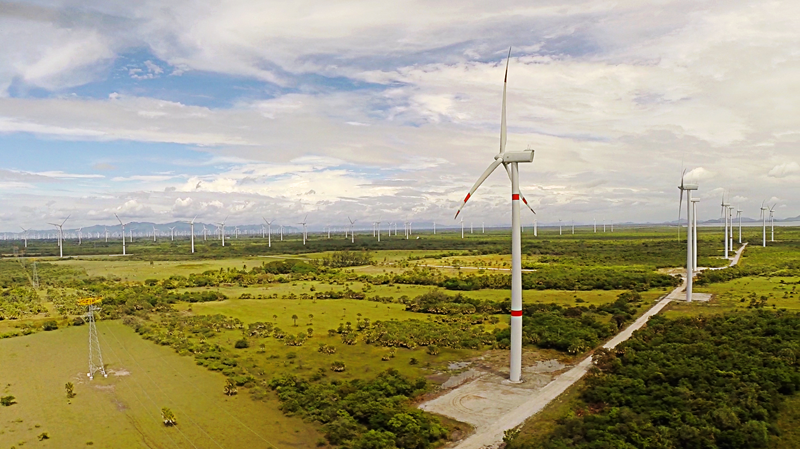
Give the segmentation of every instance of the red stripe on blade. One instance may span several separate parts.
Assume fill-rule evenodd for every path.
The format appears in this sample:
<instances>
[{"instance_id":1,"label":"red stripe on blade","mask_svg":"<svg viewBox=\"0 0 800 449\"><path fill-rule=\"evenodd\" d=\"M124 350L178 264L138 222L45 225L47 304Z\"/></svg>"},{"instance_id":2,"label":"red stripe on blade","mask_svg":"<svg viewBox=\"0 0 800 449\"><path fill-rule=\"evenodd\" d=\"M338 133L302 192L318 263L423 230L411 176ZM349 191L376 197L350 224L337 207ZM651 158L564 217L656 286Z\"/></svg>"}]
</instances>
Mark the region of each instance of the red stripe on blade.
<instances>
[{"instance_id":1,"label":"red stripe on blade","mask_svg":"<svg viewBox=\"0 0 800 449\"><path fill-rule=\"evenodd\" d=\"M520 309L520 311L516 311L512 310L511 312L511 316L514 317L520 317L524 314L523 313Z\"/></svg>"},{"instance_id":2,"label":"red stripe on blade","mask_svg":"<svg viewBox=\"0 0 800 449\"><path fill-rule=\"evenodd\" d=\"M469 199L472 196L468 193L465 198L464 200L465 204Z\"/></svg>"}]
</instances>

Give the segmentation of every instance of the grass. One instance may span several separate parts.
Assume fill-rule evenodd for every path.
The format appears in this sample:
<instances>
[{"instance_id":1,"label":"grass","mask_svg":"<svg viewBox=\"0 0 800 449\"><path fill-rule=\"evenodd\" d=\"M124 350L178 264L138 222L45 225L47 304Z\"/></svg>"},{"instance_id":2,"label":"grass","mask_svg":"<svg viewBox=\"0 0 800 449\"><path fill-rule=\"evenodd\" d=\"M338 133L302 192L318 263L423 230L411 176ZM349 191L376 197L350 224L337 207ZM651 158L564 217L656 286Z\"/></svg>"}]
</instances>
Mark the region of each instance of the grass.
<instances>
[{"instance_id":1,"label":"grass","mask_svg":"<svg viewBox=\"0 0 800 449\"><path fill-rule=\"evenodd\" d=\"M695 288L694 292L709 293L714 295L710 303L695 302L688 304L681 302L673 302L661 313L670 318L708 314L741 311L751 308L751 298L759 303L764 299L764 307L770 310L784 309L791 310L800 310L800 277L779 277L745 277L726 282L710 284L705 286Z\"/></svg>"},{"instance_id":2,"label":"grass","mask_svg":"<svg viewBox=\"0 0 800 449\"><path fill-rule=\"evenodd\" d=\"M95 447L251 447L256 448L289 447L311 447L320 436L315 427L298 419L285 417L278 409L276 398L260 403L243 396L226 397L222 392L225 377L196 366L191 357L181 357L170 349L142 340L130 329L117 322L99 322L98 327L105 362L110 369L127 375L98 376L91 382L86 379L87 349L87 326L73 327L0 341L2 393L14 395L18 403L9 407L0 407L0 447L21 446L71 448L85 448L90 441ZM169 407L176 413L179 425L174 428L166 428L160 421L161 407ZM77 396L70 400L65 397L65 382L74 382ZM46 431L51 439L38 443L36 436Z\"/></svg>"},{"instance_id":3,"label":"grass","mask_svg":"<svg viewBox=\"0 0 800 449\"><path fill-rule=\"evenodd\" d=\"M327 331L349 321L355 326L358 319L366 318L373 322L380 320L406 320L411 319L428 320L430 315L406 312L403 305L353 300L293 300L270 299L266 300L232 300L217 302L191 304L191 312L196 315L221 314L242 320L246 324L258 321L274 323L286 332L293 334L304 332L309 328L315 329L313 335L302 347L286 346L283 341L273 338L249 338L250 347L246 349L234 349L233 344L243 336L240 331L225 331L212 340L233 351L249 366L258 366L263 372L273 374L288 372L306 377L322 367L331 379L347 379L369 377L388 368L394 368L408 376L419 376L431 374L432 369L442 368L449 362L477 355L479 351L460 349L441 348L441 354L434 356L427 354L423 346L412 350L397 348L395 358L382 362L382 357L391 351L387 348L358 342L354 345L343 345L339 336L329 337ZM334 360L343 360L348 368L342 373L333 373L328 369ZM318 352L319 343L336 346L337 354L329 355ZM299 318L296 327L291 317L296 314ZM416 358L420 364L410 365L411 358ZM189 305L182 304L178 309L187 310ZM286 358L290 353L294 353L296 358ZM260 352L260 344L265 345L264 352Z\"/></svg>"}]
</instances>

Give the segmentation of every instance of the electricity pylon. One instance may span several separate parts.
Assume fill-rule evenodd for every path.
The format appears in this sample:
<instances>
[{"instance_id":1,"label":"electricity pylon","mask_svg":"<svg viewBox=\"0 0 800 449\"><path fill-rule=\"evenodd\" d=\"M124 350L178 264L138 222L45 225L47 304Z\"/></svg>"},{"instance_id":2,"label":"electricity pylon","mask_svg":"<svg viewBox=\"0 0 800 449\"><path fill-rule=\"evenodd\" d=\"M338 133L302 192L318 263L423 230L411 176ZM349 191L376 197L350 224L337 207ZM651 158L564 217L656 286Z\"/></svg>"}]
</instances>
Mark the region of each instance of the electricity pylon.
<instances>
[{"instance_id":1,"label":"electricity pylon","mask_svg":"<svg viewBox=\"0 0 800 449\"><path fill-rule=\"evenodd\" d=\"M97 305L101 302L102 298L85 298L78 301L78 305L87 306L87 313L86 317L89 327L89 371L86 375L93 381L94 375L98 371L102 373L104 377L109 377L105 370L94 317L95 313L98 309Z\"/></svg>"},{"instance_id":2,"label":"electricity pylon","mask_svg":"<svg viewBox=\"0 0 800 449\"><path fill-rule=\"evenodd\" d=\"M39 287L39 280L37 268L37 263L35 259L34 259L33 263L32 272L33 278L32 285L34 289L38 289Z\"/></svg>"}]
</instances>

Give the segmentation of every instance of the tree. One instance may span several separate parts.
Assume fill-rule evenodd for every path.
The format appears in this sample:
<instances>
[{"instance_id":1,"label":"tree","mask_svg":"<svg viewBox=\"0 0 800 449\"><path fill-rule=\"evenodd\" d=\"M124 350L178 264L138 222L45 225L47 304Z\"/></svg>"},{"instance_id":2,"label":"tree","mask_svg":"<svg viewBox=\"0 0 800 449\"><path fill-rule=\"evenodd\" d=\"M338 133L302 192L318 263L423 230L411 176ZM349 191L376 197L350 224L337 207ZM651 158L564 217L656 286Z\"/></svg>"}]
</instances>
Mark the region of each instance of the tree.
<instances>
[{"instance_id":1,"label":"tree","mask_svg":"<svg viewBox=\"0 0 800 449\"><path fill-rule=\"evenodd\" d=\"M235 342L235 348L240 349L248 348L249 346L249 342L245 339L240 339Z\"/></svg>"},{"instance_id":2,"label":"tree","mask_svg":"<svg viewBox=\"0 0 800 449\"><path fill-rule=\"evenodd\" d=\"M273 320L276 321L277 321L278 316L275 314L273 316Z\"/></svg>"},{"instance_id":3,"label":"tree","mask_svg":"<svg viewBox=\"0 0 800 449\"><path fill-rule=\"evenodd\" d=\"M308 317L310 322L313 322L314 315L313 314L309 314Z\"/></svg>"},{"instance_id":4,"label":"tree","mask_svg":"<svg viewBox=\"0 0 800 449\"><path fill-rule=\"evenodd\" d=\"M314 331L313 328L308 328L307 330L307 334L309 338L312 337Z\"/></svg>"},{"instance_id":5,"label":"tree","mask_svg":"<svg viewBox=\"0 0 800 449\"><path fill-rule=\"evenodd\" d=\"M161 409L161 415L164 425L169 427L172 426L177 425L177 420L175 414L169 408L165 407Z\"/></svg>"},{"instance_id":6,"label":"tree","mask_svg":"<svg viewBox=\"0 0 800 449\"><path fill-rule=\"evenodd\" d=\"M343 372L345 369L345 363L342 361L334 361L331 365L331 369L335 372Z\"/></svg>"},{"instance_id":7,"label":"tree","mask_svg":"<svg viewBox=\"0 0 800 449\"><path fill-rule=\"evenodd\" d=\"M291 318L292 318L295 327L297 326L297 322L298 316L295 314L293 314Z\"/></svg>"},{"instance_id":8,"label":"tree","mask_svg":"<svg viewBox=\"0 0 800 449\"><path fill-rule=\"evenodd\" d=\"M66 396L69 399L73 398L77 395L74 392L74 385L72 382L68 382L65 384Z\"/></svg>"},{"instance_id":9,"label":"tree","mask_svg":"<svg viewBox=\"0 0 800 449\"><path fill-rule=\"evenodd\" d=\"M232 379L228 378L224 387L224 394L230 396L236 395L238 392L238 390L235 383Z\"/></svg>"}]
</instances>

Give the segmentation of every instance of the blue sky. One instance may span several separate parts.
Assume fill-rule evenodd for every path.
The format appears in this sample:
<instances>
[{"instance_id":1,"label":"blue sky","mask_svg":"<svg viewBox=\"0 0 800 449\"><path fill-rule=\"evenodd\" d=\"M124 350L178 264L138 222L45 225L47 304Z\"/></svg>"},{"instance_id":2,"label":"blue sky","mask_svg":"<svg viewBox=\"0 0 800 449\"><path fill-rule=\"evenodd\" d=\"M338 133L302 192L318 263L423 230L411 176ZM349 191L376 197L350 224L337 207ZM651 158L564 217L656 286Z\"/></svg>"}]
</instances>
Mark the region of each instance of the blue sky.
<instances>
[{"instance_id":1,"label":"blue sky","mask_svg":"<svg viewBox=\"0 0 800 449\"><path fill-rule=\"evenodd\" d=\"M509 148L535 148L537 162L523 168L523 190L537 209L540 223L601 220L655 222L674 219L676 187L682 165L701 186L701 214L716 218L714 205L724 190L752 217L763 200L778 202L777 216L798 216L800 107L791 94L800 88L798 38L790 18L800 14L800 6L790 3L762 4L749 1L702 4L688 1L642 2L463 2L458 5L417 1L406 4L301 1L291 4L231 0L209 3L189 0L173 4L82 1L11 3L0 12L0 35L13 44L0 49L0 199L6 206L0 214L0 230L12 230L72 214L76 226L106 223L116 212L137 220L168 221L199 213L208 222L229 214L236 223L254 223L264 214L292 220L307 213L314 227L356 215L367 221L389 216L421 222L447 222L470 185L496 153L503 68L508 46L513 45L509 79ZM507 179L494 174L465 209L468 219L498 225L508 224Z\"/></svg>"}]
</instances>

